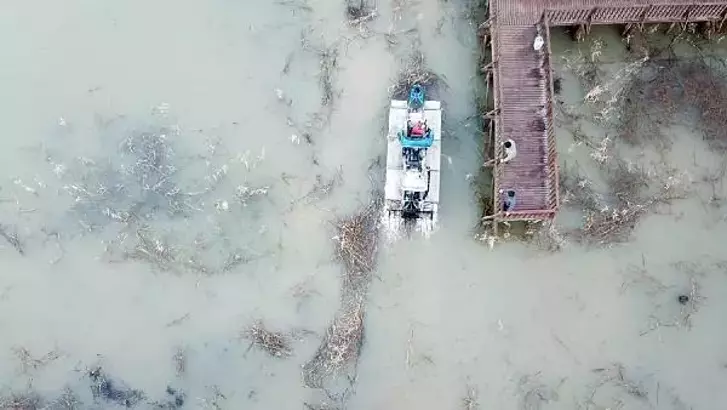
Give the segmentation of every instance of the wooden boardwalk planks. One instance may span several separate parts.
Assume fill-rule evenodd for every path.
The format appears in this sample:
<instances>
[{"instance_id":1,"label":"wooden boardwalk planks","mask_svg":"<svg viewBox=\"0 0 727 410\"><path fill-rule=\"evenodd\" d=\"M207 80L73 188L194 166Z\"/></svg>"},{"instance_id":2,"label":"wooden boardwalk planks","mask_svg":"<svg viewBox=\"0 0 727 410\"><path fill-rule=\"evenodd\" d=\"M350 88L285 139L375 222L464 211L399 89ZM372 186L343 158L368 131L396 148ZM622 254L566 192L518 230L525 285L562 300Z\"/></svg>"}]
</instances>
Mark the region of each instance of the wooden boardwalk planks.
<instances>
[{"instance_id":1,"label":"wooden boardwalk planks","mask_svg":"<svg viewBox=\"0 0 727 410\"><path fill-rule=\"evenodd\" d=\"M493 65L492 82L495 106L494 125L494 143L499 148L508 138L516 142L517 156L506 164L495 164L493 172L495 194L494 205L494 220L517 220L550 219L554 217L559 205L558 165L553 126L553 90L549 32L549 25L600 24L621 24L639 22L684 22L727 19L727 0L491 0L490 5L490 29ZM517 205L511 212L502 212L503 195L498 192L510 190L516 191ZM533 43L538 32L544 37L545 44L541 50L534 50Z\"/></svg>"}]
</instances>

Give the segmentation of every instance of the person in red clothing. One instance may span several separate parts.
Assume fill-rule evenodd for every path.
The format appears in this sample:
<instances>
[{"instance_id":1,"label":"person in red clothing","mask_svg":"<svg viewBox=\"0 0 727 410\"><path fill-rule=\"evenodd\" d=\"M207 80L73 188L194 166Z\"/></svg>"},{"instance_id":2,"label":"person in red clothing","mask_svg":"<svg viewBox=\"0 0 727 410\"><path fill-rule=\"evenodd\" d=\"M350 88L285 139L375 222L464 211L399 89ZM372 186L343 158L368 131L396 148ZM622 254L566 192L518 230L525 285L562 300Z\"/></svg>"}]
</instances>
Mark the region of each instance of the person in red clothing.
<instances>
[{"instance_id":1,"label":"person in red clothing","mask_svg":"<svg viewBox=\"0 0 727 410\"><path fill-rule=\"evenodd\" d=\"M410 124L409 131L409 136L417 138L420 138L426 135L427 130L425 122L419 121L417 121L412 127Z\"/></svg>"},{"instance_id":2,"label":"person in red clothing","mask_svg":"<svg viewBox=\"0 0 727 410\"><path fill-rule=\"evenodd\" d=\"M419 122L413 126L411 131L411 135L415 137L420 137L424 135L424 130L421 123Z\"/></svg>"}]
</instances>

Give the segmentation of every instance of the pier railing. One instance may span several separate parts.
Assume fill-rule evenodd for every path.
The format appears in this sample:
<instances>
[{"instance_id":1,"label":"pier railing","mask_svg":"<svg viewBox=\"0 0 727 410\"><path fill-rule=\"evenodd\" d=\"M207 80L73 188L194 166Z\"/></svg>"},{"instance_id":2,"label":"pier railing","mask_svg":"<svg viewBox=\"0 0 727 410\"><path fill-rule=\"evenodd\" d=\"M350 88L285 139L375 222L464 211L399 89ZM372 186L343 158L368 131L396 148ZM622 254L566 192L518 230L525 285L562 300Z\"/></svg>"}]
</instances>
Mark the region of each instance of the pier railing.
<instances>
[{"instance_id":1,"label":"pier railing","mask_svg":"<svg viewBox=\"0 0 727 410\"><path fill-rule=\"evenodd\" d=\"M608 1L604 1L604 6L549 9L545 9L544 14L548 20L550 25L556 26L573 25L647 23L672 23L706 21L724 21L727 16L727 4L721 2L697 4L685 2L683 3L652 5L639 4L624 6L618 6L608 5Z\"/></svg>"}]
</instances>

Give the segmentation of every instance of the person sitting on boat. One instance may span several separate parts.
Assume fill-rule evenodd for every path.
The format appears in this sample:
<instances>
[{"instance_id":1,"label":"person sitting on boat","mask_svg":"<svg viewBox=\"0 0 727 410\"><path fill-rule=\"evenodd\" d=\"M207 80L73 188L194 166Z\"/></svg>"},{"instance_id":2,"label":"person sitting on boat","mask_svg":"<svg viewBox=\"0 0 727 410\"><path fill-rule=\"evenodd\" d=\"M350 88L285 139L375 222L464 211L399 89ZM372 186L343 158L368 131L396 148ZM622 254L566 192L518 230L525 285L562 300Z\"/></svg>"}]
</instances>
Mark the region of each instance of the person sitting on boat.
<instances>
[{"instance_id":1,"label":"person sitting on boat","mask_svg":"<svg viewBox=\"0 0 727 410\"><path fill-rule=\"evenodd\" d=\"M420 121L419 121L411 127L409 129L409 136L415 138L423 138L426 131L426 125Z\"/></svg>"},{"instance_id":2,"label":"person sitting on boat","mask_svg":"<svg viewBox=\"0 0 727 410\"><path fill-rule=\"evenodd\" d=\"M408 123L406 131L402 130L399 134L399 138L403 148L407 149L410 148L415 149L428 148L432 146L434 140L433 133L428 127L425 121L418 121L414 124Z\"/></svg>"}]
</instances>

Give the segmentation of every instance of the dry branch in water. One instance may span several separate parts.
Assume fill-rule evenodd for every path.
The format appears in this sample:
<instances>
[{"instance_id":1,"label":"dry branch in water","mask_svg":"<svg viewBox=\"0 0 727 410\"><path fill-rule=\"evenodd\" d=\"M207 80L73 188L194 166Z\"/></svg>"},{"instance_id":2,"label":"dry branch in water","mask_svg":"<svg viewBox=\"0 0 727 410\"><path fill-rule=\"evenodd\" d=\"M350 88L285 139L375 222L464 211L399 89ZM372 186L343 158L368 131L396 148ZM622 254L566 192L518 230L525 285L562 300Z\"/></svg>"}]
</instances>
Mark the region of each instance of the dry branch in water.
<instances>
[{"instance_id":1,"label":"dry branch in water","mask_svg":"<svg viewBox=\"0 0 727 410\"><path fill-rule=\"evenodd\" d=\"M179 377L185 374L187 365L187 358L186 349L182 347L178 347L172 357L172 361L174 365L176 375Z\"/></svg>"},{"instance_id":2,"label":"dry branch in water","mask_svg":"<svg viewBox=\"0 0 727 410\"><path fill-rule=\"evenodd\" d=\"M659 205L668 204L673 200L686 197L685 190L680 188L682 181L674 177L669 177L657 194L645 198L634 198L630 201L620 203L617 207L596 212L587 212L584 225L579 234L579 239L587 243L597 245L604 245L621 242L626 242L642 217Z\"/></svg>"},{"instance_id":3,"label":"dry branch in water","mask_svg":"<svg viewBox=\"0 0 727 410\"><path fill-rule=\"evenodd\" d=\"M472 386L467 386L467 391L465 396L462 400L462 409L467 410L477 410L479 407L478 398L477 400L478 393L476 388Z\"/></svg>"},{"instance_id":4,"label":"dry branch in water","mask_svg":"<svg viewBox=\"0 0 727 410\"><path fill-rule=\"evenodd\" d=\"M625 103L623 109L622 139L635 145L646 142L669 144L660 128L688 119L695 121L709 147L718 152L727 152L727 135L724 131L727 127L727 83L724 63L700 60L691 60L660 59L648 61L626 89L622 98Z\"/></svg>"},{"instance_id":5,"label":"dry branch in water","mask_svg":"<svg viewBox=\"0 0 727 410\"><path fill-rule=\"evenodd\" d=\"M605 176L608 192L603 195L596 192L591 181L582 175L576 167L567 165L561 168L560 181L562 203L579 210L584 213L584 225L574 234L577 240L592 245L606 245L627 241L640 219L660 205L669 204L676 199L685 198L687 191L685 175L675 175L672 169L659 169L649 172L637 164L622 159L618 152L611 152L611 145L607 137L601 142L591 155L600 165Z\"/></svg>"},{"instance_id":6,"label":"dry branch in water","mask_svg":"<svg viewBox=\"0 0 727 410\"><path fill-rule=\"evenodd\" d=\"M309 410L342 410L341 408L335 405L326 403L317 404L303 403L306 409Z\"/></svg>"},{"instance_id":7,"label":"dry branch in water","mask_svg":"<svg viewBox=\"0 0 727 410\"><path fill-rule=\"evenodd\" d=\"M649 402L648 392L642 383L627 377L625 367L619 363L615 363L606 368L597 368L592 371L600 376L599 381L595 383L590 393L583 404L587 408L603 408L596 402L596 397L598 392L607 387L612 388L608 393L604 393L603 396L607 396L610 401L619 408L623 407L625 403L618 393L620 392L640 402Z\"/></svg>"},{"instance_id":8,"label":"dry branch in water","mask_svg":"<svg viewBox=\"0 0 727 410\"><path fill-rule=\"evenodd\" d=\"M324 106L332 105L337 95L334 84L336 71L338 66L338 50L335 45L330 47L324 48L318 52L320 60L319 82L321 89L321 104Z\"/></svg>"},{"instance_id":9,"label":"dry branch in water","mask_svg":"<svg viewBox=\"0 0 727 410\"><path fill-rule=\"evenodd\" d=\"M268 187L264 185L252 186L234 184L233 179L242 174L247 182L250 172L264 159L265 151L255 158L249 151L235 155L214 139L205 142L205 147L197 146L196 138L179 138L185 133L178 127L144 127L143 131L129 130L126 123L103 133L103 150L98 157L65 159L60 155L46 155L46 163L64 172L57 172L63 190L71 199L67 216L83 227L83 235L91 233L101 237L109 262L122 262L130 259L146 262L161 270L184 271L207 274L226 270L217 263L220 253L238 252L239 241L228 241L226 237L235 230L249 232L248 223L232 224L224 222L240 215L255 199L267 193ZM213 237L206 246L200 246L190 230L189 226L199 226L206 230L215 227L214 236L200 231L198 235ZM236 259L243 262L251 259L242 256ZM182 228L177 222L183 219Z\"/></svg>"},{"instance_id":10,"label":"dry branch in water","mask_svg":"<svg viewBox=\"0 0 727 410\"><path fill-rule=\"evenodd\" d=\"M340 311L328 329L321 345L311 361L306 364L303 369L303 375L306 386L320 388L324 386L326 381L335 377L348 365L356 365L363 340L364 322L364 301L362 297L361 299L349 301Z\"/></svg>"},{"instance_id":11,"label":"dry branch in water","mask_svg":"<svg viewBox=\"0 0 727 410\"><path fill-rule=\"evenodd\" d=\"M378 246L379 222L381 199L377 196L353 216L339 219L335 222L338 234L333 238L337 243L335 251L337 258L343 265L344 274L342 288L342 305L329 328L313 358L303 366L303 378L308 387L325 389L326 384L342 374L344 370L351 370L354 376L348 375L350 381L355 379L356 368L363 341L365 306L365 302L372 271L375 267ZM335 398L334 403L344 402L351 390L346 390L340 396Z\"/></svg>"},{"instance_id":12,"label":"dry branch in water","mask_svg":"<svg viewBox=\"0 0 727 410\"><path fill-rule=\"evenodd\" d=\"M289 7L295 11L301 11L309 13L315 10L309 5L307 0L276 0L276 4Z\"/></svg>"},{"instance_id":13,"label":"dry branch in water","mask_svg":"<svg viewBox=\"0 0 727 410\"><path fill-rule=\"evenodd\" d=\"M6 241L9 244L20 254L23 255L25 254L25 250L23 245L20 241L18 237L17 232L13 231L12 232L6 227L0 224L0 234Z\"/></svg>"},{"instance_id":14,"label":"dry branch in water","mask_svg":"<svg viewBox=\"0 0 727 410\"><path fill-rule=\"evenodd\" d=\"M555 223L551 221L536 223L526 223L525 237L527 241L541 251L555 252L561 251L566 246L567 242L564 236L559 231Z\"/></svg>"},{"instance_id":15,"label":"dry branch in water","mask_svg":"<svg viewBox=\"0 0 727 410\"><path fill-rule=\"evenodd\" d=\"M627 162L620 158L615 157L610 160L608 174L608 185L620 206L628 206L639 199L643 191L649 187L649 175L644 169L635 164Z\"/></svg>"},{"instance_id":16,"label":"dry branch in water","mask_svg":"<svg viewBox=\"0 0 727 410\"><path fill-rule=\"evenodd\" d=\"M321 199L331 194L335 189L343 184L343 170L340 166L336 171L333 176L329 178L325 178L321 175L316 175L316 181L310 191L301 197L292 201L291 206L301 202L316 201Z\"/></svg>"},{"instance_id":17,"label":"dry branch in water","mask_svg":"<svg viewBox=\"0 0 727 410\"><path fill-rule=\"evenodd\" d=\"M379 217L380 201L377 199L372 201L360 211L349 217L339 219L335 222L337 234L333 239L338 243L335 250L337 259L342 262L346 274L347 284L350 284L360 277L367 277L373 270L375 266L378 241Z\"/></svg>"},{"instance_id":18,"label":"dry branch in water","mask_svg":"<svg viewBox=\"0 0 727 410\"><path fill-rule=\"evenodd\" d=\"M59 358L60 354L54 350L50 351L41 357L37 358L33 357L30 351L23 347L13 349L21 364L22 373L26 373L32 370L36 370L45 366L51 362Z\"/></svg>"},{"instance_id":19,"label":"dry branch in water","mask_svg":"<svg viewBox=\"0 0 727 410\"><path fill-rule=\"evenodd\" d=\"M539 372L531 376L523 376L518 383L518 392L520 397L519 410L538 410L542 408L543 404L546 404L552 401L557 401L559 397L556 391L550 388L539 381L540 372Z\"/></svg>"},{"instance_id":20,"label":"dry branch in water","mask_svg":"<svg viewBox=\"0 0 727 410\"><path fill-rule=\"evenodd\" d=\"M290 344L290 339L284 334L267 329L261 321L257 321L244 332L244 336L251 341L251 347L253 346L261 349L273 357L284 358L291 357L293 350Z\"/></svg>"},{"instance_id":21,"label":"dry branch in water","mask_svg":"<svg viewBox=\"0 0 727 410\"><path fill-rule=\"evenodd\" d=\"M74 392L67 388L58 397L53 400L46 400L42 397L38 393L31 389L21 392L11 392L0 395L0 409L5 410L77 410L83 408L82 403Z\"/></svg>"},{"instance_id":22,"label":"dry branch in water","mask_svg":"<svg viewBox=\"0 0 727 410\"><path fill-rule=\"evenodd\" d=\"M370 5L367 0L346 0L346 14L350 25L358 25L373 20L377 15L375 8Z\"/></svg>"},{"instance_id":23,"label":"dry branch in water","mask_svg":"<svg viewBox=\"0 0 727 410\"><path fill-rule=\"evenodd\" d=\"M28 391L23 393L13 392L7 395L0 396L0 409L15 410L37 410L43 408L44 402L41 396L37 393L33 391Z\"/></svg>"},{"instance_id":24,"label":"dry branch in water","mask_svg":"<svg viewBox=\"0 0 727 410\"><path fill-rule=\"evenodd\" d=\"M77 410L83 408L80 400L76 394L69 388L66 388L60 396L54 400L48 408L50 410Z\"/></svg>"},{"instance_id":25,"label":"dry branch in water","mask_svg":"<svg viewBox=\"0 0 727 410\"><path fill-rule=\"evenodd\" d=\"M103 400L114 403L121 406L128 407L132 407L145 400L145 395L142 391L129 388L122 383L118 383L110 378L101 367L97 367L87 373L91 382L91 390L94 398Z\"/></svg>"},{"instance_id":26,"label":"dry branch in water","mask_svg":"<svg viewBox=\"0 0 727 410\"><path fill-rule=\"evenodd\" d=\"M690 283L689 291L678 295L675 300L680 306L679 314L665 320L652 315L650 318L650 324L649 328L641 332L641 336L664 327L682 328L690 331L692 327L692 318L699 310L705 299L701 292L701 287L697 279L698 274L691 271L691 267L683 263L679 263L674 266L681 270L685 268L690 277Z\"/></svg>"},{"instance_id":27,"label":"dry branch in water","mask_svg":"<svg viewBox=\"0 0 727 410\"><path fill-rule=\"evenodd\" d=\"M432 71L427 68L424 54L420 51L416 49L400 71L395 84L390 89L390 94L393 99L402 100L407 100L410 89L413 85L418 84L424 87L429 95L434 95L442 88L446 88L446 84L443 77Z\"/></svg>"},{"instance_id":28,"label":"dry branch in water","mask_svg":"<svg viewBox=\"0 0 727 410\"><path fill-rule=\"evenodd\" d=\"M163 270L168 270L172 268L177 258L177 252L167 242L165 238L157 237L147 225L136 229L136 236L137 242L133 249L125 252L124 257L125 259L145 261Z\"/></svg>"},{"instance_id":29,"label":"dry branch in water","mask_svg":"<svg viewBox=\"0 0 727 410\"><path fill-rule=\"evenodd\" d=\"M566 165L560 168L560 176L561 202L570 206L578 208L585 211L599 211L605 208L605 199L593 189L591 181L582 175L577 167Z\"/></svg>"},{"instance_id":30,"label":"dry branch in water","mask_svg":"<svg viewBox=\"0 0 727 410\"><path fill-rule=\"evenodd\" d=\"M602 75L600 60L604 43L602 39L595 38L591 42L589 52L585 54L580 50L576 50L577 54L575 53L563 56L564 65L573 72L579 79L584 89L591 89L595 87Z\"/></svg>"}]
</instances>

